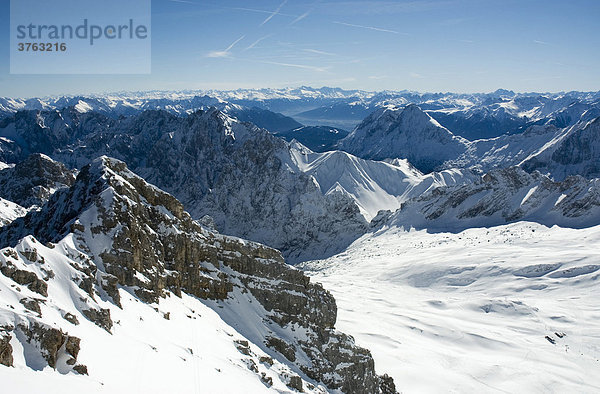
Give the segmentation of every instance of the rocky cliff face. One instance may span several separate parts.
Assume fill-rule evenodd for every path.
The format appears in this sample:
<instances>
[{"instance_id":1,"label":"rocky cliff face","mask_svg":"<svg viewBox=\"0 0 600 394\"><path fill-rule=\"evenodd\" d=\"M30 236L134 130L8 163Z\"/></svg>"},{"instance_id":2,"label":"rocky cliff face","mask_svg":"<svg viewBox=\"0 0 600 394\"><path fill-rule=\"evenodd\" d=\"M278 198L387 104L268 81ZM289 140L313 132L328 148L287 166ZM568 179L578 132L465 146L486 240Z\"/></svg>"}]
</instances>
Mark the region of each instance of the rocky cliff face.
<instances>
[{"instance_id":1,"label":"rocky cliff face","mask_svg":"<svg viewBox=\"0 0 600 394\"><path fill-rule=\"evenodd\" d=\"M34 206L42 206L56 190L73 185L75 178L75 172L66 168L63 164L57 162L42 154L33 154L13 167L10 167L0 171L0 197L28 208Z\"/></svg>"},{"instance_id":2,"label":"rocky cliff face","mask_svg":"<svg viewBox=\"0 0 600 394\"><path fill-rule=\"evenodd\" d=\"M288 379L288 385L300 391L320 383L329 388L349 393L393 392L393 384L388 378L375 375L373 360L369 352L356 346L352 338L334 330L337 312L334 298L318 284L314 284L301 272L285 264L279 252L266 246L218 234L196 223L174 197L147 183L118 160L102 157L83 168L70 188L57 191L40 211L32 212L0 230L0 245L7 246L0 255L3 275L37 294L31 301L25 300L22 305L42 317L42 309L34 305L54 303L48 296L48 284L52 285L55 274L48 262L49 248L64 252L59 276L68 278L76 307L71 320L88 320L111 333L115 323L111 317L111 308L121 307L124 288L145 303L159 304L171 294L175 296L191 295L203 300L250 341L297 373L298 380ZM25 333L26 343L43 342L46 335L55 336L52 346L43 345L49 366L64 352L64 343L79 342L66 334L35 334L38 319L27 318L22 329L18 320L3 313L7 335L16 330ZM99 304L98 298L107 298L115 307L107 307ZM82 347L91 338L80 338ZM251 353L242 342L238 348ZM10 353L5 345L0 352ZM75 361L66 364L76 366Z\"/></svg>"}]
</instances>

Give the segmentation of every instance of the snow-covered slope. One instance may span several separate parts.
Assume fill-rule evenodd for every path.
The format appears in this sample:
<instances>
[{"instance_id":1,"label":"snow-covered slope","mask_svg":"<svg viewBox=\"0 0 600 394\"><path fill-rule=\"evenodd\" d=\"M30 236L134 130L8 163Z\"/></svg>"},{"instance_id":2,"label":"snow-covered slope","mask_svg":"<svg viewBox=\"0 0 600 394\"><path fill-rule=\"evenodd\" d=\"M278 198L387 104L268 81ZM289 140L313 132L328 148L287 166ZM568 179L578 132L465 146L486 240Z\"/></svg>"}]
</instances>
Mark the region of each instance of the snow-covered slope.
<instances>
[{"instance_id":1,"label":"snow-covered slope","mask_svg":"<svg viewBox=\"0 0 600 394\"><path fill-rule=\"evenodd\" d=\"M0 197L0 227L10 223L17 218L23 216L27 213L27 209L13 202L4 199Z\"/></svg>"},{"instance_id":2,"label":"snow-covered slope","mask_svg":"<svg viewBox=\"0 0 600 394\"><path fill-rule=\"evenodd\" d=\"M236 393L242 386L251 393L291 391L287 385L291 376L297 376L289 367L270 356L221 319L217 313L198 299L184 293L181 298L172 295L153 304L144 303L125 289L120 291L121 309L94 293L95 300L70 279L81 276L81 272L69 265L79 266L81 260L69 258L68 253L80 254L69 242L60 242L52 249L43 246L33 238L25 238L15 249L3 249L0 264L9 262L25 272L32 272L40 276L52 271L56 276L47 280L47 297L34 292L5 276L0 274L0 298L3 305L0 309L0 340L4 363L8 361L6 344L10 345L11 368L0 364L0 378L6 392L89 393L164 392L172 390L174 383L180 393L195 393L201 391ZM92 322L81 312L81 308L93 306L109 312L114 325L109 333ZM307 381L300 381L307 392L327 392L323 386L310 389ZM34 251L39 260L33 262L24 257ZM69 360L76 360L76 365L69 365Z\"/></svg>"},{"instance_id":3,"label":"snow-covered slope","mask_svg":"<svg viewBox=\"0 0 600 394\"><path fill-rule=\"evenodd\" d=\"M496 168L503 168L520 164L524 160L537 152L554 139L564 134L565 130L557 128L553 125L536 125L528 128L523 133L507 135L503 135L495 138L476 140L468 143L467 151L457 158L444 163L444 167L451 168L467 168L481 173L489 171Z\"/></svg>"},{"instance_id":4,"label":"snow-covered slope","mask_svg":"<svg viewBox=\"0 0 600 394\"><path fill-rule=\"evenodd\" d=\"M581 122L565 129L563 133L550 141L523 161L522 166L529 171L538 170L544 173L549 173L554 179L561 180L570 175L581 175L589 178L600 177L600 116L585 123Z\"/></svg>"},{"instance_id":5,"label":"snow-covered slope","mask_svg":"<svg viewBox=\"0 0 600 394\"><path fill-rule=\"evenodd\" d=\"M49 381L60 382L61 390L111 392L132 388L150 388L152 392L161 391L179 378L178 391L238 392L241 384L252 392L293 390L314 392L339 391L351 393L394 392L390 378L375 375L370 352L355 346L352 338L335 331L336 311L335 299L319 285L313 284L299 271L285 264L279 252L262 245L212 232L193 221L177 200L129 171L123 162L102 156L81 170L71 188L57 191L40 211L33 211L0 230L1 246L10 245L0 251L0 364L13 365L16 371L0 367L2 376L16 376L13 384L32 392ZM43 374L33 375L34 370L44 370Z\"/></svg>"},{"instance_id":6,"label":"snow-covered slope","mask_svg":"<svg viewBox=\"0 0 600 394\"><path fill-rule=\"evenodd\" d=\"M457 157L467 150L468 141L454 135L415 105L409 105L402 109L384 108L376 111L364 120L361 124L339 143L339 148L362 158L379 160L400 158L407 159L410 163L423 172L431 172L438 168L446 161Z\"/></svg>"},{"instance_id":7,"label":"snow-covered slope","mask_svg":"<svg viewBox=\"0 0 600 394\"><path fill-rule=\"evenodd\" d=\"M334 151L322 153L315 153L297 142L291 144L291 151L293 160L299 170L313 177L324 195L329 195L335 193L340 193L346 195L354 200L367 220L373 219L380 210L396 211L404 201L418 196L426 191L434 188L462 183L467 183L477 177L467 171L449 170L425 175L413 167L405 160L397 160L389 163L378 161L365 160L341 151Z\"/></svg>"},{"instance_id":8,"label":"snow-covered slope","mask_svg":"<svg viewBox=\"0 0 600 394\"><path fill-rule=\"evenodd\" d=\"M459 233L429 233L425 230L407 232L395 227L365 235L344 252L327 260L304 263L305 272L331 290L338 301L340 328L353 334L359 344L372 349L376 364L394 377L399 391L405 393L474 392L543 392L548 393L597 392L600 385L600 324L597 301L600 296L599 276L600 270L600 226L577 230L522 222L493 228L472 228Z\"/></svg>"},{"instance_id":9,"label":"snow-covered slope","mask_svg":"<svg viewBox=\"0 0 600 394\"><path fill-rule=\"evenodd\" d=\"M538 172L528 173L518 167L511 167L491 171L473 182L451 186L444 186L430 190L404 203L401 209L392 215L386 223L407 228L427 229L431 231L455 231L473 227L485 227L526 220L545 224L579 228L600 225L600 179L588 180L580 176L572 176L560 182L555 182Z\"/></svg>"}]
</instances>

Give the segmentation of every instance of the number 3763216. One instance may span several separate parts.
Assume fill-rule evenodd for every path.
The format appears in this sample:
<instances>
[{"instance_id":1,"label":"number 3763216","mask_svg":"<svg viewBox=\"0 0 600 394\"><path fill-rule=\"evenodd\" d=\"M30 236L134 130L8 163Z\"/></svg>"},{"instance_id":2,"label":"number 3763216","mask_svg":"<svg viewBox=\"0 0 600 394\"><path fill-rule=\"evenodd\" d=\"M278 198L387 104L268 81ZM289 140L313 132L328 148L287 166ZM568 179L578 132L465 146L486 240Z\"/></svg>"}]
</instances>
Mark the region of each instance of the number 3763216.
<instances>
[{"instance_id":1,"label":"number 3763216","mask_svg":"<svg viewBox=\"0 0 600 394\"><path fill-rule=\"evenodd\" d=\"M17 43L17 50L21 52L65 52L67 49L66 43L59 43L57 42L53 43L47 42L49 43L40 43L22 42Z\"/></svg>"}]
</instances>

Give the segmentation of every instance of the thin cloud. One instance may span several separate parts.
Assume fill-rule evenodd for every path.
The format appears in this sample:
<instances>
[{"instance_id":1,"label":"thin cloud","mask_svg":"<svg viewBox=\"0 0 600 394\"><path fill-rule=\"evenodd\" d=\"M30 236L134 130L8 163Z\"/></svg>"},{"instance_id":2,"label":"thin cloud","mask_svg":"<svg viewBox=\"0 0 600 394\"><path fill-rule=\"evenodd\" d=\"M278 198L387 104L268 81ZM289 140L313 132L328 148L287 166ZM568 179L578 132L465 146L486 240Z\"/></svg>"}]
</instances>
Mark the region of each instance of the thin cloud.
<instances>
[{"instance_id":1,"label":"thin cloud","mask_svg":"<svg viewBox=\"0 0 600 394\"><path fill-rule=\"evenodd\" d=\"M262 41L270 37L272 35L267 35L265 36L260 38L255 41L247 47L244 50L244 51L249 50L253 48L257 45Z\"/></svg>"},{"instance_id":2,"label":"thin cloud","mask_svg":"<svg viewBox=\"0 0 600 394\"><path fill-rule=\"evenodd\" d=\"M220 58L231 57L231 52L230 52L234 47L238 43L245 38L245 35L243 35L229 45L225 50L221 51L212 51L207 54L206 57L213 58Z\"/></svg>"},{"instance_id":3,"label":"thin cloud","mask_svg":"<svg viewBox=\"0 0 600 394\"><path fill-rule=\"evenodd\" d=\"M332 56L336 56L336 54L332 53L308 48L310 49L303 49L304 52L312 53L322 55Z\"/></svg>"},{"instance_id":4,"label":"thin cloud","mask_svg":"<svg viewBox=\"0 0 600 394\"><path fill-rule=\"evenodd\" d=\"M334 24L337 24L352 27L370 30L389 33L396 34L409 35L406 33L402 33L397 31L386 29L370 26L359 25L336 21L333 21Z\"/></svg>"},{"instance_id":5,"label":"thin cloud","mask_svg":"<svg viewBox=\"0 0 600 394\"><path fill-rule=\"evenodd\" d=\"M172 2L179 3L190 4L194 4L194 5L198 3L196 3L191 1L183 0L169 0Z\"/></svg>"},{"instance_id":6,"label":"thin cloud","mask_svg":"<svg viewBox=\"0 0 600 394\"><path fill-rule=\"evenodd\" d=\"M255 9L251 8L239 7L223 7L223 9L237 10L244 11L259 13L268 14L272 14L273 12L274 11ZM300 16L294 14L290 14L278 12L277 15L296 18Z\"/></svg>"},{"instance_id":7,"label":"thin cloud","mask_svg":"<svg viewBox=\"0 0 600 394\"><path fill-rule=\"evenodd\" d=\"M424 77L424 76L418 73L412 72L409 74L411 78L419 79L423 79Z\"/></svg>"},{"instance_id":8,"label":"thin cloud","mask_svg":"<svg viewBox=\"0 0 600 394\"><path fill-rule=\"evenodd\" d=\"M375 80L380 80L388 78L388 76L386 75L381 76L373 75L372 76L368 76L368 79Z\"/></svg>"},{"instance_id":9,"label":"thin cloud","mask_svg":"<svg viewBox=\"0 0 600 394\"><path fill-rule=\"evenodd\" d=\"M549 43L544 41L537 40L533 40L533 43L541 45L549 45Z\"/></svg>"},{"instance_id":10,"label":"thin cloud","mask_svg":"<svg viewBox=\"0 0 600 394\"><path fill-rule=\"evenodd\" d=\"M381 1L373 0L359 0L357 1L331 1L321 3L321 8L328 12L334 13L339 16L341 12L346 15L388 15L400 13L422 12L452 7L462 0L434 0L430 1L426 0L401 1L395 0L396 1L385 0Z\"/></svg>"},{"instance_id":11,"label":"thin cloud","mask_svg":"<svg viewBox=\"0 0 600 394\"><path fill-rule=\"evenodd\" d=\"M231 50L235 45L243 39L245 38L245 35L242 35L241 37L236 40L228 47L227 48L225 51L227 52Z\"/></svg>"},{"instance_id":12,"label":"thin cloud","mask_svg":"<svg viewBox=\"0 0 600 394\"><path fill-rule=\"evenodd\" d=\"M289 24L292 25L293 25L298 22L305 18L311 14L313 10L312 9L307 11L306 12L299 16L294 20Z\"/></svg>"},{"instance_id":13,"label":"thin cloud","mask_svg":"<svg viewBox=\"0 0 600 394\"><path fill-rule=\"evenodd\" d=\"M277 9L270 14L259 26L262 26L269 22L272 18L278 14L283 6L287 3L287 0L284 0L277 8Z\"/></svg>"}]
</instances>

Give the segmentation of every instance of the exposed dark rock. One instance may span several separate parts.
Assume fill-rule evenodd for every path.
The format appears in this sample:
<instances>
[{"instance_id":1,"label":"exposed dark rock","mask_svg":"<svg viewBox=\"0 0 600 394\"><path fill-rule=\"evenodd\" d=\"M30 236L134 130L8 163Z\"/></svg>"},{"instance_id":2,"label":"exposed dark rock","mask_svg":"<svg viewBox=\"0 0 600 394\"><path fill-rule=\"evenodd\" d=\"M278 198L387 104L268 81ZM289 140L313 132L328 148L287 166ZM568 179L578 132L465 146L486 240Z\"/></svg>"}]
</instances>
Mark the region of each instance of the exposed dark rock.
<instances>
[{"instance_id":1,"label":"exposed dark rock","mask_svg":"<svg viewBox=\"0 0 600 394\"><path fill-rule=\"evenodd\" d=\"M30 298L24 298L20 300L20 302L26 309L36 313L40 316L42 315L41 310L39 303L39 300L34 299Z\"/></svg>"},{"instance_id":2,"label":"exposed dark rock","mask_svg":"<svg viewBox=\"0 0 600 394\"><path fill-rule=\"evenodd\" d=\"M13 366L12 346L10 345L11 336L8 329L0 327L0 364L7 366Z\"/></svg>"},{"instance_id":3,"label":"exposed dark rock","mask_svg":"<svg viewBox=\"0 0 600 394\"><path fill-rule=\"evenodd\" d=\"M296 360L296 350L294 346L287 343L283 340L279 338L270 336L265 339L267 340L266 345L274 349L283 355L292 362Z\"/></svg>"},{"instance_id":4,"label":"exposed dark rock","mask_svg":"<svg viewBox=\"0 0 600 394\"><path fill-rule=\"evenodd\" d=\"M75 371L81 375L88 375L88 373L87 366L79 364L74 366L73 369Z\"/></svg>"},{"instance_id":5,"label":"exposed dark rock","mask_svg":"<svg viewBox=\"0 0 600 394\"><path fill-rule=\"evenodd\" d=\"M272 366L273 364L273 359L271 357L267 356L261 356L259 359L260 362L269 365L267 366Z\"/></svg>"},{"instance_id":6,"label":"exposed dark rock","mask_svg":"<svg viewBox=\"0 0 600 394\"><path fill-rule=\"evenodd\" d=\"M380 388L381 394L397 394L395 384L392 378L386 374L380 376Z\"/></svg>"},{"instance_id":7,"label":"exposed dark rock","mask_svg":"<svg viewBox=\"0 0 600 394\"><path fill-rule=\"evenodd\" d=\"M0 266L0 272L5 276L10 278L20 285L26 285L30 290L35 292L45 297L47 296L47 283L38 277L34 272L17 269L11 262L8 261ZM9 251L5 251L5 253L10 253Z\"/></svg>"},{"instance_id":8,"label":"exposed dark rock","mask_svg":"<svg viewBox=\"0 0 600 394\"><path fill-rule=\"evenodd\" d=\"M301 392L305 391L303 389L302 379L297 375L293 375L289 377L289 382L288 380L287 385L288 387L297 391Z\"/></svg>"},{"instance_id":9,"label":"exposed dark rock","mask_svg":"<svg viewBox=\"0 0 600 394\"><path fill-rule=\"evenodd\" d=\"M245 355L250 355L251 353L249 346L248 341L244 340L235 340L234 343L239 352Z\"/></svg>"},{"instance_id":10,"label":"exposed dark rock","mask_svg":"<svg viewBox=\"0 0 600 394\"><path fill-rule=\"evenodd\" d=\"M56 162L44 155L36 153L29 156L28 158L12 167L0 171L0 197L16 203L24 207L39 206L43 205L56 190L65 187L71 186L75 179L74 171L69 170L61 163Z\"/></svg>"},{"instance_id":11,"label":"exposed dark rock","mask_svg":"<svg viewBox=\"0 0 600 394\"><path fill-rule=\"evenodd\" d=\"M110 316L110 309L88 309L86 310L82 310L83 315L98 326L104 329L110 333L113 325L113 322Z\"/></svg>"},{"instance_id":12,"label":"exposed dark rock","mask_svg":"<svg viewBox=\"0 0 600 394\"><path fill-rule=\"evenodd\" d=\"M273 379L272 378L268 376L263 372L260 377L261 380L267 387L271 387L273 383Z\"/></svg>"},{"instance_id":13,"label":"exposed dark rock","mask_svg":"<svg viewBox=\"0 0 600 394\"><path fill-rule=\"evenodd\" d=\"M58 329L39 323L30 321L29 325L21 324L18 327L25 335L30 343L34 343L38 344L42 355L50 367L55 368L61 349L65 344L65 351L76 361L80 346L80 339L76 337L72 337Z\"/></svg>"},{"instance_id":14,"label":"exposed dark rock","mask_svg":"<svg viewBox=\"0 0 600 394\"><path fill-rule=\"evenodd\" d=\"M75 325L79 325L79 322L76 316L68 312L63 315L63 317L64 319Z\"/></svg>"}]
</instances>

